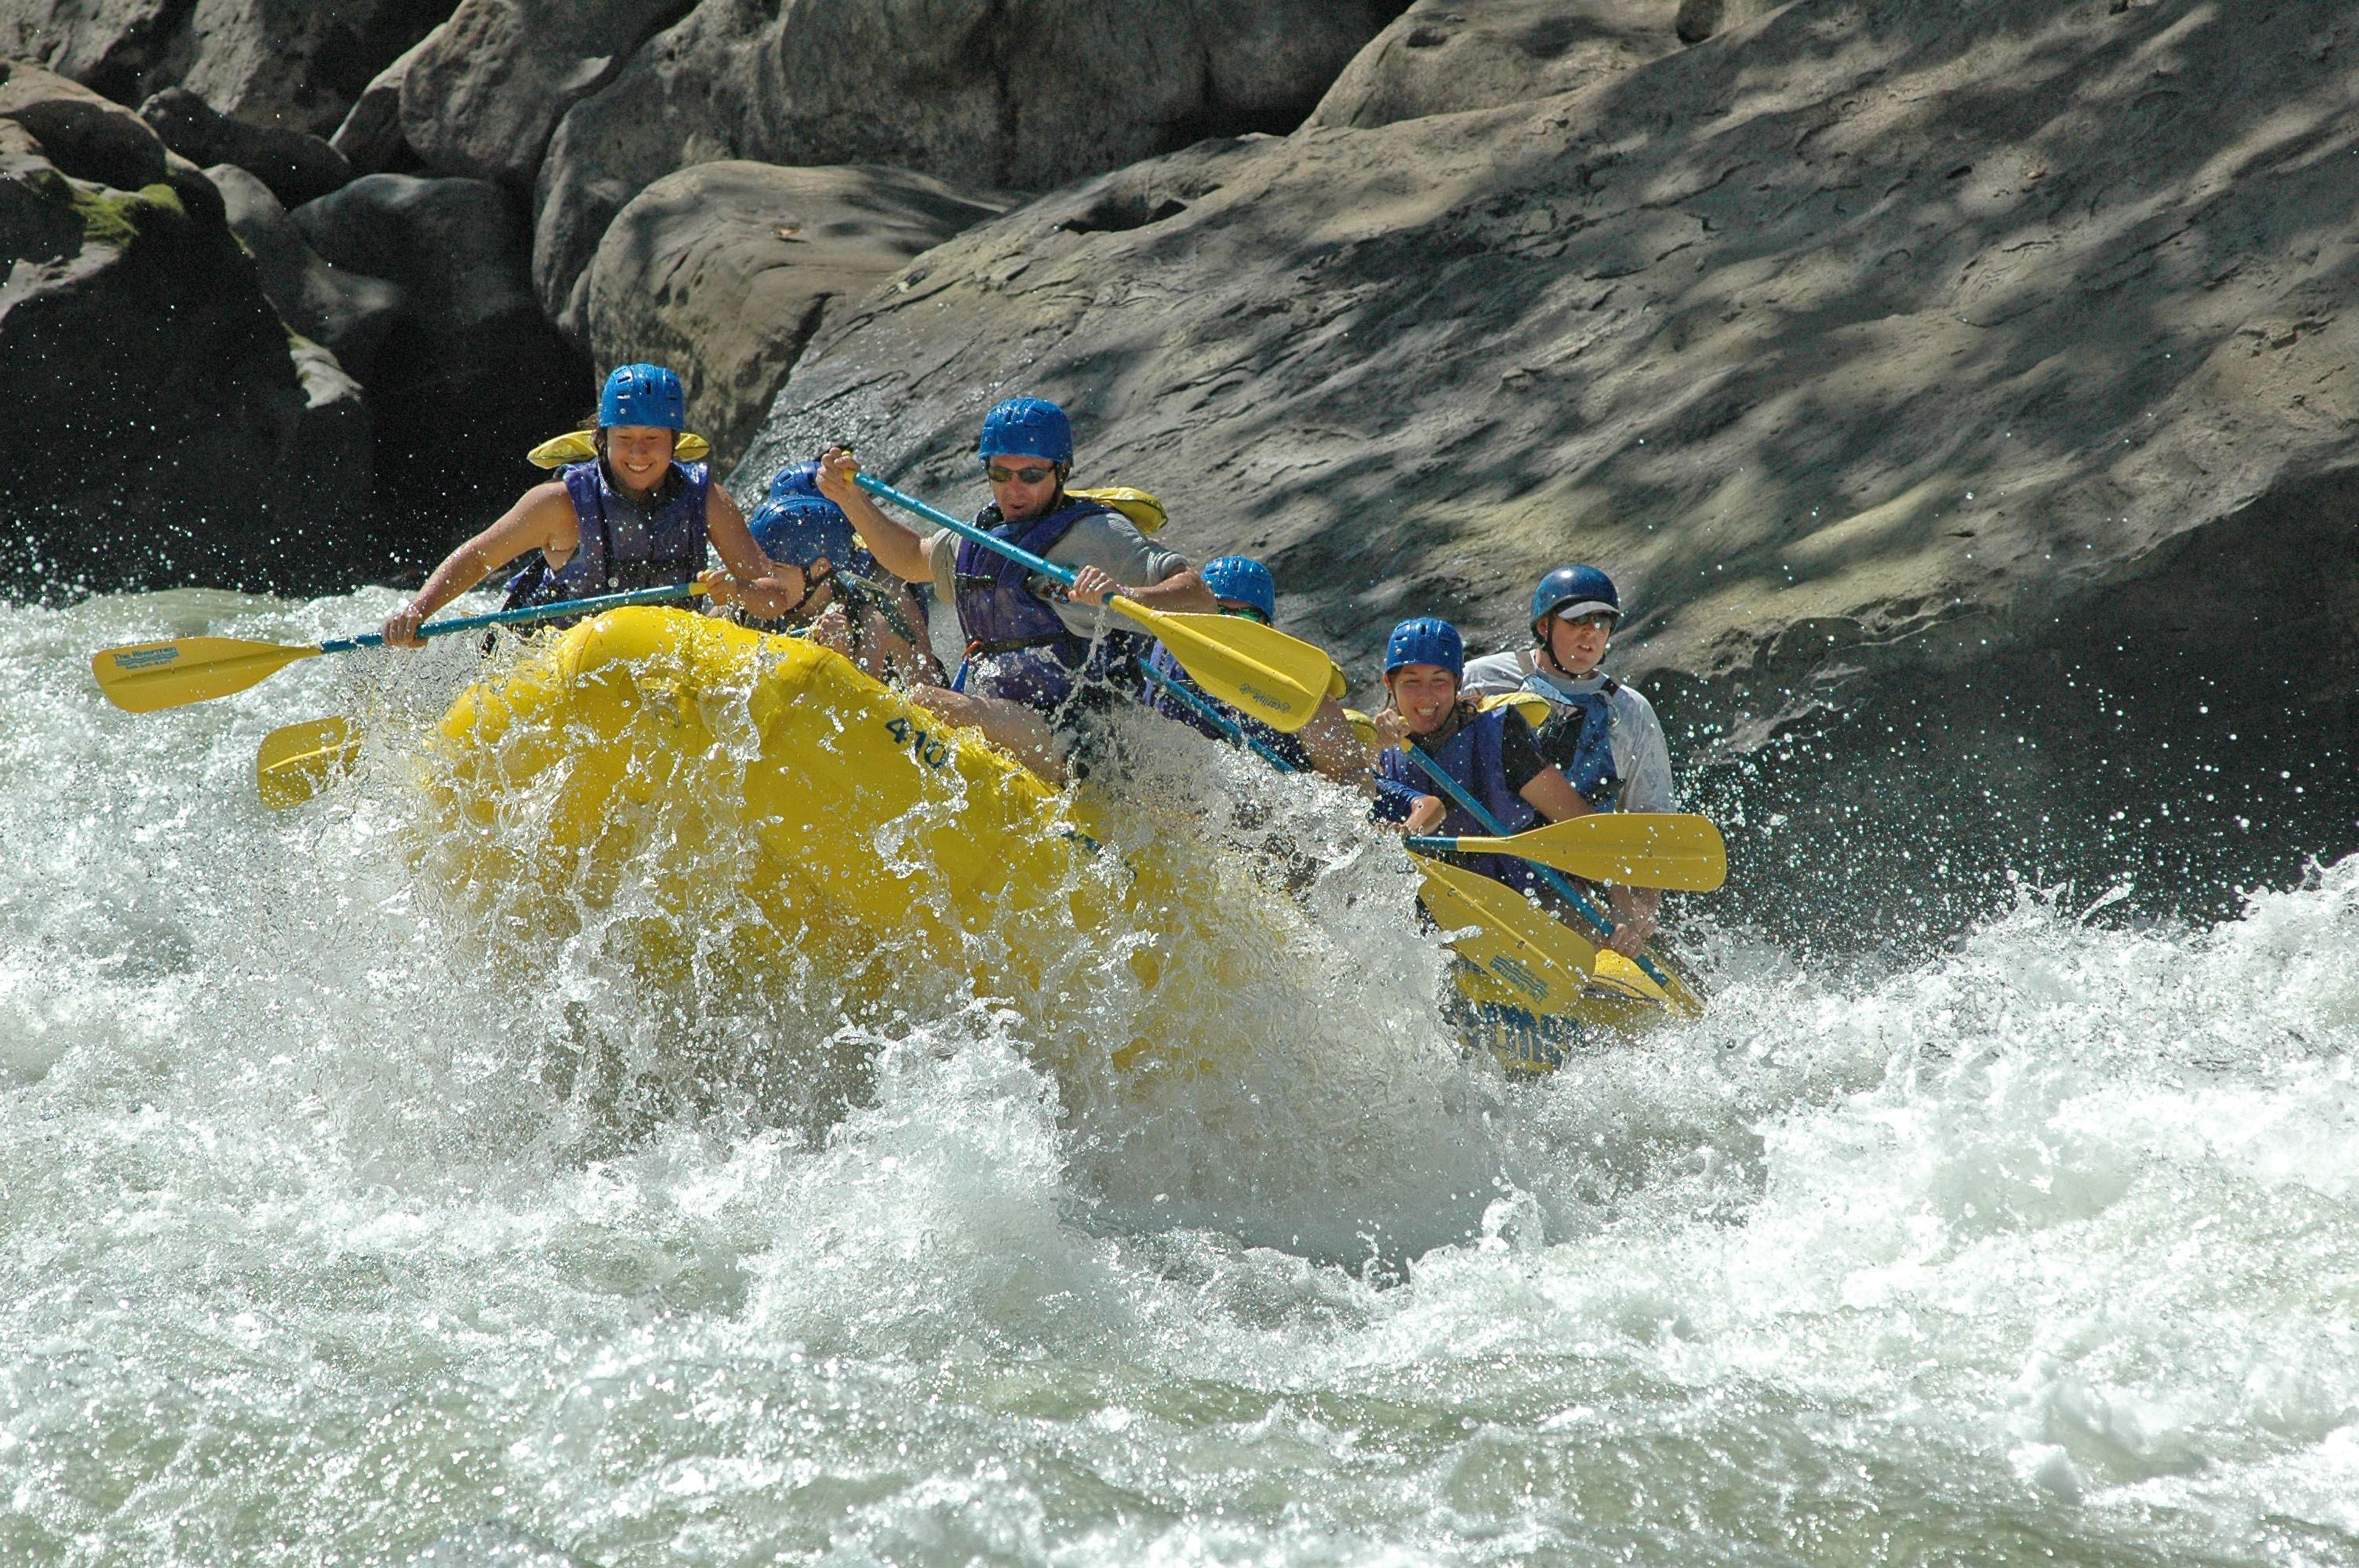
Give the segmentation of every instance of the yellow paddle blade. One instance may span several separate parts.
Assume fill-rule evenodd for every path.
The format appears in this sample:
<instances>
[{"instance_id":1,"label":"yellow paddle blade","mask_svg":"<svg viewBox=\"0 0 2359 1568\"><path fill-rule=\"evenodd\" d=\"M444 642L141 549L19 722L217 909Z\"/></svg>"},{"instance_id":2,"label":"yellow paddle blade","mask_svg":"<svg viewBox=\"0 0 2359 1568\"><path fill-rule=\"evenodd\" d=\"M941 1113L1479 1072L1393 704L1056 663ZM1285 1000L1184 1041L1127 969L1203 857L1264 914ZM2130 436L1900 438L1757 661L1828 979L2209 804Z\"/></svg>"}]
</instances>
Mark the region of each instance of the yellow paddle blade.
<instances>
[{"instance_id":1,"label":"yellow paddle blade","mask_svg":"<svg viewBox=\"0 0 2359 1568\"><path fill-rule=\"evenodd\" d=\"M1588 881L1689 892L1714 892L1726 881L1726 852L1722 834L1709 819L1691 814L1609 812L1567 819L1507 838L1463 838L1457 842L1461 852L1500 853L1544 864Z\"/></svg>"},{"instance_id":2,"label":"yellow paddle blade","mask_svg":"<svg viewBox=\"0 0 2359 1568\"><path fill-rule=\"evenodd\" d=\"M348 719L333 716L279 728L265 738L256 758L257 787L265 806L279 811L301 805L351 770L358 756L361 737L357 724Z\"/></svg>"},{"instance_id":3,"label":"yellow paddle blade","mask_svg":"<svg viewBox=\"0 0 2359 1568\"><path fill-rule=\"evenodd\" d=\"M1430 914L1444 930L1462 933L1451 944L1461 957L1506 985L1534 1015L1551 1016L1571 1011L1583 993L1594 949L1570 930L1537 910L1514 891L1480 874L1421 857L1411 856L1423 878L1421 897Z\"/></svg>"},{"instance_id":4,"label":"yellow paddle blade","mask_svg":"<svg viewBox=\"0 0 2359 1568\"><path fill-rule=\"evenodd\" d=\"M1656 1003L1687 1018L1701 1017L1703 1002L1658 953L1651 955L1672 982L1667 989L1631 960L1598 945L1538 907L1515 890L1477 872L1411 854L1423 881L1422 896L1437 921L1448 926L1476 925L1479 931L1452 944L1459 955L1531 998L1527 1010L1542 1014L1565 1011L1573 996L1603 992ZM1531 972L1534 986L1524 985L1496 961L1502 957Z\"/></svg>"},{"instance_id":5,"label":"yellow paddle blade","mask_svg":"<svg viewBox=\"0 0 2359 1568\"><path fill-rule=\"evenodd\" d=\"M290 663L319 655L318 646L286 645L221 637L198 637L105 649L92 656L92 670L103 695L117 707L130 712L147 712L200 702L245 690Z\"/></svg>"},{"instance_id":6,"label":"yellow paddle blade","mask_svg":"<svg viewBox=\"0 0 2359 1568\"><path fill-rule=\"evenodd\" d=\"M1333 664L1321 649L1242 616L1156 611L1117 595L1110 600L1114 607L1157 635L1195 682L1212 695L1288 733L1299 730L1315 714L1328 688Z\"/></svg>"}]
</instances>

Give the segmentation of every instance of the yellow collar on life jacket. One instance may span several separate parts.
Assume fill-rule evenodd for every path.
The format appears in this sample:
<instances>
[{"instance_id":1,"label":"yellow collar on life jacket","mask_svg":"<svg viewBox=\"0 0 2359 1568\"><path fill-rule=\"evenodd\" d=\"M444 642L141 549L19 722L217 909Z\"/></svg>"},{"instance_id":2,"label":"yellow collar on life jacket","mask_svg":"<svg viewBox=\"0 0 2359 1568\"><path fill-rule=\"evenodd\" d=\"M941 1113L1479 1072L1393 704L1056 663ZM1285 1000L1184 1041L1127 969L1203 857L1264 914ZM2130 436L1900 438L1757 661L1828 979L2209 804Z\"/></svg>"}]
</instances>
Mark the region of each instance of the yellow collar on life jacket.
<instances>
[{"instance_id":1,"label":"yellow collar on life jacket","mask_svg":"<svg viewBox=\"0 0 2359 1568\"><path fill-rule=\"evenodd\" d=\"M598 456L593 430L574 430L539 444L527 454L527 460L542 470L553 470L572 463L592 460ZM690 462L703 460L710 453L709 442L698 434L683 432L677 438L674 457L676 461Z\"/></svg>"}]
</instances>

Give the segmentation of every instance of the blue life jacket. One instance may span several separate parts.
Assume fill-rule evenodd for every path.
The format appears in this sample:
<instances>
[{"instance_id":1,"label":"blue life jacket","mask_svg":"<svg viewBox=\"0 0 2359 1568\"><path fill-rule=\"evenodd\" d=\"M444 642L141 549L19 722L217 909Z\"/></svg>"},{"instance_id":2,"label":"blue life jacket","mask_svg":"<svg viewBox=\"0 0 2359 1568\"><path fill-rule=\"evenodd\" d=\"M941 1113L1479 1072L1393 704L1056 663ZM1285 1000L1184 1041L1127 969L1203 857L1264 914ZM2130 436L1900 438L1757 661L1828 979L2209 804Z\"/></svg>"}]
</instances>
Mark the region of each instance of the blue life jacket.
<instances>
[{"instance_id":1,"label":"blue life jacket","mask_svg":"<svg viewBox=\"0 0 2359 1568\"><path fill-rule=\"evenodd\" d=\"M1313 764L1299 736L1281 731L1202 691L1161 641L1156 641L1146 660L1154 670L1234 724L1251 739L1282 758L1297 771L1310 771ZM1219 726L1156 683L1151 682L1140 691L1141 700L1156 712L1187 725L1211 738L1227 742L1232 737Z\"/></svg>"},{"instance_id":2,"label":"blue life jacket","mask_svg":"<svg viewBox=\"0 0 2359 1568\"><path fill-rule=\"evenodd\" d=\"M1093 641L1071 633L1053 607L1029 589L1032 569L967 538L961 540L954 565L955 611L969 644L953 688L1016 701L1046 713L1063 708L1084 679L1135 690L1135 676L1125 675L1148 641L1136 633L1110 629ZM1065 506L1027 523L1004 523L995 503L978 514L974 525L1043 558L1076 524L1093 515L1120 515L1096 502L1070 502Z\"/></svg>"},{"instance_id":3,"label":"blue life jacket","mask_svg":"<svg viewBox=\"0 0 2359 1568\"><path fill-rule=\"evenodd\" d=\"M1611 677L1603 677L1601 690L1571 695L1536 676L1525 682L1525 687L1548 698L1554 711L1537 736L1542 756L1556 764L1578 794L1596 811L1609 811L1621 785L1612 749L1612 696L1620 688Z\"/></svg>"},{"instance_id":4,"label":"blue life jacket","mask_svg":"<svg viewBox=\"0 0 2359 1568\"><path fill-rule=\"evenodd\" d=\"M577 518L578 538L575 552L555 570L540 559L516 575L507 585L509 608L691 582L706 568L708 471L705 463L673 463L649 507L630 501L610 484L602 459L566 465L560 473Z\"/></svg>"},{"instance_id":5,"label":"blue life jacket","mask_svg":"<svg viewBox=\"0 0 2359 1568\"><path fill-rule=\"evenodd\" d=\"M1513 709L1503 708L1472 716L1444 745L1423 749L1442 769L1488 810L1508 837L1540 824L1539 813L1508 786L1504 772L1503 732ZM1494 830L1454 802L1404 750L1392 747L1379 757L1378 779L1442 799L1446 808L1438 836L1492 837ZM1451 856L1453 862L1521 890L1539 886L1542 881L1530 863L1513 857L1467 854Z\"/></svg>"}]
</instances>

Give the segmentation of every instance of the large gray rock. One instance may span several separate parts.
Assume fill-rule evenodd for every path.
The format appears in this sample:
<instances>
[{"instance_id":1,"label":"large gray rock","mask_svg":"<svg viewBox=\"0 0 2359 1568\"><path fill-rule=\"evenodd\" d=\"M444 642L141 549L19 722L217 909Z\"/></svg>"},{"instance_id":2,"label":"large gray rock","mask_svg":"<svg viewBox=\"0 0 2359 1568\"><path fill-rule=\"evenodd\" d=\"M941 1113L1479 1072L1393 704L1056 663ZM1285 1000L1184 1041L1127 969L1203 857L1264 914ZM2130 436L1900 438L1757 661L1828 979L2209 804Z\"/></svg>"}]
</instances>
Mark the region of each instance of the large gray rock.
<instances>
[{"instance_id":1,"label":"large gray rock","mask_svg":"<svg viewBox=\"0 0 2359 1568\"><path fill-rule=\"evenodd\" d=\"M365 384L373 375L375 353L400 320L408 297L398 285L331 265L313 251L272 191L252 174L232 165L219 165L205 171L223 199L225 220L254 259L263 288L282 319L296 332L328 348L343 371Z\"/></svg>"},{"instance_id":2,"label":"large gray rock","mask_svg":"<svg viewBox=\"0 0 2359 1568\"><path fill-rule=\"evenodd\" d=\"M437 172L504 181L520 193L529 192L550 135L569 106L609 81L658 26L679 16L679 0L463 0L456 11L412 55L400 89L400 115L404 139Z\"/></svg>"},{"instance_id":3,"label":"large gray rock","mask_svg":"<svg viewBox=\"0 0 2359 1568\"><path fill-rule=\"evenodd\" d=\"M371 79L329 141L357 174L412 171L423 163L403 139L400 114L400 92L409 69L433 35L429 34Z\"/></svg>"},{"instance_id":4,"label":"large gray rock","mask_svg":"<svg viewBox=\"0 0 2359 1568\"><path fill-rule=\"evenodd\" d=\"M264 182L282 205L298 205L322 196L348 182L353 174L346 160L323 140L286 127L255 125L224 117L186 88L174 87L152 96L141 106L140 114L170 150L201 166L233 165Z\"/></svg>"},{"instance_id":5,"label":"large gray rock","mask_svg":"<svg viewBox=\"0 0 2359 1568\"><path fill-rule=\"evenodd\" d=\"M1510 108L1199 147L1064 191L938 246L797 366L740 474L846 439L895 480L963 504L975 416L995 396L1037 390L1079 415L1083 476L1154 487L1171 506L1173 545L1200 556L1239 547L1274 558L1287 616L1369 670L1395 616L1427 610L1462 618L1481 647L1516 640L1531 581L1567 558L1608 566L1634 608L1616 658L1697 731L1753 747L1826 723L1854 725L1852 773L1809 777L1764 810L1822 834L1780 858L1786 874L1925 889L1902 852L1951 827L2029 864L2071 864L2104 821L2140 802L2124 854L2232 857L2245 827L2289 856L2287 824L2340 824L2308 849L2347 849L2358 814L2359 568L2348 516L2359 498L2359 306L2349 256L2359 192L2359 24L2339 0L2256 6L2004 0L1971 8L1866 2L1795 5L1577 92ZM1921 765L1878 776L1864 756L1908 735Z\"/></svg>"},{"instance_id":6,"label":"large gray rock","mask_svg":"<svg viewBox=\"0 0 2359 1568\"><path fill-rule=\"evenodd\" d=\"M310 249L336 267L398 285L405 302L373 360L365 385L375 423L378 493L388 509L425 520L411 564L427 562L504 508L536 475L523 460L529 448L572 425L595 394L589 365L545 320L530 290L521 210L507 191L487 181L381 174L363 178L288 214Z\"/></svg>"},{"instance_id":7,"label":"large gray rock","mask_svg":"<svg viewBox=\"0 0 2359 1568\"><path fill-rule=\"evenodd\" d=\"M924 176L877 168L797 168L728 160L697 166L660 179L633 200L608 229L589 276L588 320L592 356L601 367L646 360L677 366L686 380L692 426L712 439L717 462L734 464L803 348L913 257L1010 205L1006 197L962 194Z\"/></svg>"},{"instance_id":8,"label":"large gray rock","mask_svg":"<svg viewBox=\"0 0 2359 1568\"><path fill-rule=\"evenodd\" d=\"M61 172L77 178L131 191L164 180L167 170L167 147L140 116L65 77L22 60L0 59L0 119L19 124L40 144L41 153Z\"/></svg>"},{"instance_id":9,"label":"large gray rock","mask_svg":"<svg viewBox=\"0 0 2359 1568\"><path fill-rule=\"evenodd\" d=\"M1578 90L1669 53L1680 46L1674 26L1680 0L1419 0L1354 58L1320 103L1307 124L1372 127L1424 115L1499 106Z\"/></svg>"},{"instance_id":10,"label":"large gray rock","mask_svg":"<svg viewBox=\"0 0 2359 1568\"><path fill-rule=\"evenodd\" d=\"M44 598L79 589L135 589L193 583L300 592L318 592L382 567L369 531L320 526L365 503L370 484L368 417L353 385L318 346L293 341L262 293L253 265L226 227L212 186L185 161L172 159L163 179L131 193L64 175L18 122L0 122L0 235L14 264L0 289L0 401L9 411L11 461L0 465L0 583L12 594Z\"/></svg>"},{"instance_id":11,"label":"large gray rock","mask_svg":"<svg viewBox=\"0 0 2359 1568\"><path fill-rule=\"evenodd\" d=\"M162 84L163 63L184 34L188 7L184 0L11 0L0 8L0 55L37 61L116 101L136 103Z\"/></svg>"},{"instance_id":12,"label":"large gray rock","mask_svg":"<svg viewBox=\"0 0 2359 1568\"><path fill-rule=\"evenodd\" d=\"M121 103L138 103L168 86L184 86L235 119L325 135L333 131L369 80L451 12L451 0L11 0L0 8L0 54L35 59Z\"/></svg>"},{"instance_id":13,"label":"large gray rock","mask_svg":"<svg viewBox=\"0 0 2359 1568\"><path fill-rule=\"evenodd\" d=\"M788 165L870 163L908 168L966 188L1040 190L1212 135L1290 130L1396 8L1383 0L1049 0L1010 8L995 0L872 0L866 4L748 5L710 0L637 52L610 85L573 106L560 125L537 179L535 280L545 306L570 333L582 331L587 269L609 222L642 189L683 166L735 157Z\"/></svg>"}]
</instances>

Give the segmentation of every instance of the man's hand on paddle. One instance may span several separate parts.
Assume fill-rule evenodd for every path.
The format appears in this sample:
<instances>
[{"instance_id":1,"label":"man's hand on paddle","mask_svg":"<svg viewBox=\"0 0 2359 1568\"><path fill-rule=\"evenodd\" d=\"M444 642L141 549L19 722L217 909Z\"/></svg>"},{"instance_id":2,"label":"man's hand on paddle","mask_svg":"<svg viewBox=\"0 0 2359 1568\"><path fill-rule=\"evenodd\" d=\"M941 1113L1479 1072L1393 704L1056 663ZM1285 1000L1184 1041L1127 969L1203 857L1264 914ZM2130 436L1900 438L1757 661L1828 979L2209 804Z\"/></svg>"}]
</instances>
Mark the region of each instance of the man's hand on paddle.
<instances>
[{"instance_id":1,"label":"man's hand on paddle","mask_svg":"<svg viewBox=\"0 0 2359 1568\"><path fill-rule=\"evenodd\" d=\"M1093 607L1103 607L1110 597L1115 595L1130 596L1128 590L1100 568L1085 565L1077 569L1075 580L1070 588L1064 590L1065 596L1077 602Z\"/></svg>"},{"instance_id":2,"label":"man's hand on paddle","mask_svg":"<svg viewBox=\"0 0 2359 1568\"><path fill-rule=\"evenodd\" d=\"M1617 885L1607 889L1609 912L1616 928L1605 945L1624 957L1636 960L1657 930L1661 893L1659 890L1629 888Z\"/></svg>"},{"instance_id":3,"label":"man's hand on paddle","mask_svg":"<svg viewBox=\"0 0 2359 1568\"><path fill-rule=\"evenodd\" d=\"M831 447L820 457L814 481L821 493L841 507L848 507L864 494L854 481L861 470L856 458L847 449L841 447Z\"/></svg>"}]
</instances>

